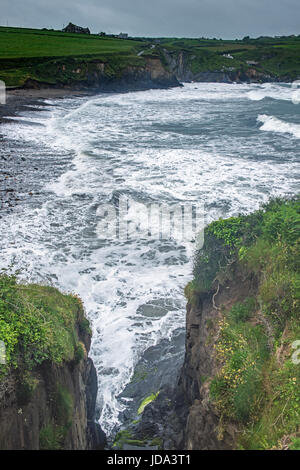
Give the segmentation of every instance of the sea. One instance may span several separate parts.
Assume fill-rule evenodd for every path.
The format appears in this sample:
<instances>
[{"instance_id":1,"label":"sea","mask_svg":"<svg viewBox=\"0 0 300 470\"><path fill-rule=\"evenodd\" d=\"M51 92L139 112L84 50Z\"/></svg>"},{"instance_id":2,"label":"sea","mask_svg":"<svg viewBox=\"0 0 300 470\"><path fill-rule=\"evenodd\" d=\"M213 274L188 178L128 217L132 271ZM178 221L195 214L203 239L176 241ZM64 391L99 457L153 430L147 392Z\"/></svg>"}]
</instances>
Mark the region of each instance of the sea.
<instances>
[{"instance_id":1,"label":"sea","mask_svg":"<svg viewBox=\"0 0 300 470\"><path fill-rule=\"evenodd\" d=\"M273 197L295 195L299 190L300 132L300 101L297 90L289 84L271 83L261 84L188 83L178 88L50 99L43 104L30 107L1 124L2 153L8 149L11 155L21 156L26 166L22 177L22 185L29 188L20 193L18 204L11 210L1 210L0 269L16 272L21 280L56 286L64 292L80 295L92 327L93 335L90 355L98 372L97 418L108 436L113 436L126 420L134 418L138 406L145 397L160 390L165 385L176 381L184 356L186 301L183 288L192 279L193 261L197 246L197 230L215 220L253 211ZM173 223L165 232L161 209L174 220L174 213L195 215L193 226L183 237L181 229L172 231Z\"/></svg>"}]
</instances>

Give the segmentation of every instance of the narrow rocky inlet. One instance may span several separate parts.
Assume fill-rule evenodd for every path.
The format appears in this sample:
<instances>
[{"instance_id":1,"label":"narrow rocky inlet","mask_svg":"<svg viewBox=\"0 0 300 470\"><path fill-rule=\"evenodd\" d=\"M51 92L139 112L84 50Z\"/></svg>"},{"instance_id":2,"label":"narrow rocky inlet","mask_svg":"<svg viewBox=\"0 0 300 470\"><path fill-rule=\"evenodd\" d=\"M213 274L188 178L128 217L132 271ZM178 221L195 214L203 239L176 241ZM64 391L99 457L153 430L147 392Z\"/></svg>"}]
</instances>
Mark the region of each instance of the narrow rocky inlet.
<instances>
[{"instance_id":1,"label":"narrow rocky inlet","mask_svg":"<svg viewBox=\"0 0 300 470\"><path fill-rule=\"evenodd\" d=\"M0 158L5 169L0 182L2 208L1 213L0 267L17 273L22 281L48 283L65 292L76 292L82 300L93 331L90 353L97 371L98 391L96 416L112 444L117 432L127 423L135 420L141 405L146 398L176 384L183 364L185 352L186 302L183 289L192 278L192 269L195 241L150 236L142 230L146 224L145 207L162 204L171 207L182 204L205 207L205 225L221 217L228 217L251 212L271 197L293 195L297 190L297 167L299 163L299 116L291 99L291 87L287 84L263 84L188 83L179 88L112 94L47 99L42 103L34 103L1 124L2 144ZM136 227L126 239L110 234L99 234L99 225L103 220L103 210L116 210L124 197L130 209L126 215L126 223Z\"/></svg>"}]
</instances>

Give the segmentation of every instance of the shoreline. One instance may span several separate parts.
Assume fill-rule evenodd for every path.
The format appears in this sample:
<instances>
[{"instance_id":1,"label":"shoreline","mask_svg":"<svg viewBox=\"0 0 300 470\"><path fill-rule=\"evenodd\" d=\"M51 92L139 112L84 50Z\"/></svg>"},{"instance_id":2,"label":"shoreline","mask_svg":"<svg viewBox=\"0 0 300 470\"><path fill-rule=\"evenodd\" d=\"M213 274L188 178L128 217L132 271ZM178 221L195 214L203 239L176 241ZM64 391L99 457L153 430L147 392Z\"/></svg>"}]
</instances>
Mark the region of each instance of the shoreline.
<instances>
[{"instance_id":1,"label":"shoreline","mask_svg":"<svg viewBox=\"0 0 300 470\"><path fill-rule=\"evenodd\" d=\"M13 118L17 118L23 111L38 112L42 112L45 105L50 106L45 101L51 99L63 99L69 97L91 96L95 94L90 91L81 91L61 89L53 89L21 89L7 90L5 105L0 105L0 141L1 145L0 152L0 220L2 213L12 213L24 198L34 197L34 191L30 183L31 178L28 176L39 171L38 166L34 167L22 153L22 148L8 145L5 136L1 135L1 124L17 125L18 120Z\"/></svg>"},{"instance_id":2,"label":"shoreline","mask_svg":"<svg viewBox=\"0 0 300 470\"><path fill-rule=\"evenodd\" d=\"M184 86L180 81L178 84L166 86L162 84L157 86L153 83L136 85L131 86L125 83L113 84L104 88L87 87L75 88L58 88L54 87L28 88L18 88L6 89L6 104L0 104L0 123L6 121L5 117L15 117L20 111L25 110L27 106L39 105L43 105L45 100L54 99L60 99L76 97L89 97L98 95L117 94L124 94L130 92L145 91L153 89L160 89L160 90ZM31 112L34 109L30 108Z\"/></svg>"},{"instance_id":3,"label":"shoreline","mask_svg":"<svg viewBox=\"0 0 300 470\"><path fill-rule=\"evenodd\" d=\"M2 144L0 148L0 220L2 211L11 212L17 206L21 198L34 196L32 189L28 184L28 180L25 175L33 171L38 171L38 168L30 166L20 151L16 152L7 145L5 139L1 134L1 124L17 124L18 120L13 118L17 118L21 112L27 111L34 112L42 112L44 106L50 106L44 101L49 100L82 97L91 97L99 95L103 95L121 93L126 93L134 91L144 91L153 88L140 86L130 87L123 85L122 86L105 90L94 88L73 89L71 88L56 88L52 87L44 88L15 88L6 90L6 104L0 104L0 144ZM162 85L159 89L166 89Z\"/></svg>"},{"instance_id":4,"label":"shoreline","mask_svg":"<svg viewBox=\"0 0 300 470\"><path fill-rule=\"evenodd\" d=\"M6 90L6 104L0 104L0 124L3 122L7 122L5 118L15 117L20 111L27 110L27 106L39 105L43 106L45 100L52 99L63 99L69 97L90 96L95 94L95 91L85 90L79 90L57 89L53 88L37 89L27 89L24 88L20 89ZM31 112L34 108L30 108Z\"/></svg>"},{"instance_id":5,"label":"shoreline","mask_svg":"<svg viewBox=\"0 0 300 470\"><path fill-rule=\"evenodd\" d=\"M18 120L10 118L16 118L23 112L42 112L44 106L52 106L45 100L50 100L81 97L90 97L111 94L150 90L158 88L154 86L135 86L131 87L120 83L120 86L113 86L105 90L97 88L84 88L80 89L47 87L48 88L15 88L6 90L6 104L0 104L0 144L2 144L0 148L0 220L2 211L12 212L22 198L30 196L34 196L32 189L28 184L28 180L25 176L32 171L38 171L38 168L30 166L20 151L14 152L6 143L5 138L1 134L1 124L17 124ZM173 88L161 86L159 89ZM177 86L184 86L181 83Z\"/></svg>"}]
</instances>

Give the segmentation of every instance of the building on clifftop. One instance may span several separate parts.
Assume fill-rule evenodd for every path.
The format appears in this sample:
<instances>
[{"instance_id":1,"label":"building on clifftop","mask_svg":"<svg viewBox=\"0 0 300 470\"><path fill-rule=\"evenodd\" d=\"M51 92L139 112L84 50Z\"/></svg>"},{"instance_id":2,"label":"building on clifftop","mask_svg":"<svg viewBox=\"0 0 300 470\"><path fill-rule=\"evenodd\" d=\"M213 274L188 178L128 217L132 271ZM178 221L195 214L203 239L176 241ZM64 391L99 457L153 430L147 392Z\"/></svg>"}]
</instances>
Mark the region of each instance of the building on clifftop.
<instances>
[{"instance_id":1,"label":"building on clifftop","mask_svg":"<svg viewBox=\"0 0 300 470\"><path fill-rule=\"evenodd\" d=\"M90 34L90 32L89 28L84 28L76 25L70 22L66 27L62 29L63 32L74 33L86 34Z\"/></svg>"},{"instance_id":2,"label":"building on clifftop","mask_svg":"<svg viewBox=\"0 0 300 470\"><path fill-rule=\"evenodd\" d=\"M126 33L120 33L117 37L120 39L128 39L128 34Z\"/></svg>"}]
</instances>

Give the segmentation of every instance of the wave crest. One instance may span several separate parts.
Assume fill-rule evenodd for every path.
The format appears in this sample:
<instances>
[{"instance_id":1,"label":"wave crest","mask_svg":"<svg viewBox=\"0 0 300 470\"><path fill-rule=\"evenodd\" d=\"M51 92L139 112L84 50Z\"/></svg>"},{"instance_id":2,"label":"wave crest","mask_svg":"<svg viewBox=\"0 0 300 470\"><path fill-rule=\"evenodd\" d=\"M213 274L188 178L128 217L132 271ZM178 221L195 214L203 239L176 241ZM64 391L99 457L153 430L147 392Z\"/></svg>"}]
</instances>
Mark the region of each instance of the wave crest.
<instances>
[{"instance_id":1,"label":"wave crest","mask_svg":"<svg viewBox=\"0 0 300 470\"><path fill-rule=\"evenodd\" d=\"M287 133L292 135L297 138L300 138L300 125L283 121L273 116L269 116L264 114L258 116L257 121L264 124L260 127L260 130L279 133Z\"/></svg>"}]
</instances>

